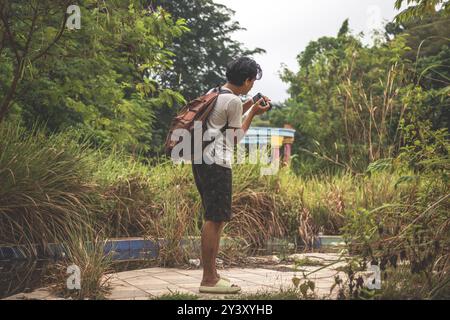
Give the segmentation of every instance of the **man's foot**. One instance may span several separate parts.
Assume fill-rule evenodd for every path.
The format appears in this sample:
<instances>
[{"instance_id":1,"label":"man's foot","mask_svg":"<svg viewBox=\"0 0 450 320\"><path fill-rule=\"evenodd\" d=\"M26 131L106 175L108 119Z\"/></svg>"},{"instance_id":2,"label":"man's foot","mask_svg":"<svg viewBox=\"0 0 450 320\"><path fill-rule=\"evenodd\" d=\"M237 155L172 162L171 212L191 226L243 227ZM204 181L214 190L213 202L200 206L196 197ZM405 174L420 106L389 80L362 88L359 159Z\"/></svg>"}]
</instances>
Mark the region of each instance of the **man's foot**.
<instances>
[{"instance_id":1,"label":"man's foot","mask_svg":"<svg viewBox=\"0 0 450 320\"><path fill-rule=\"evenodd\" d=\"M220 279L214 284L206 282L202 282L201 287L200 285L199 291L202 293L223 294L235 294L240 292L241 288L240 287L222 279Z\"/></svg>"},{"instance_id":2,"label":"man's foot","mask_svg":"<svg viewBox=\"0 0 450 320\"><path fill-rule=\"evenodd\" d=\"M224 280L228 282L232 282L231 281L229 278L222 276L216 271L216 275L215 279L207 279L203 278L201 284L203 286L215 285L220 279Z\"/></svg>"},{"instance_id":3,"label":"man's foot","mask_svg":"<svg viewBox=\"0 0 450 320\"><path fill-rule=\"evenodd\" d=\"M202 279L201 286L210 287L214 286L219 282L220 278L221 277L216 276L216 278L212 279Z\"/></svg>"},{"instance_id":4,"label":"man's foot","mask_svg":"<svg viewBox=\"0 0 450 320\"><path fill-rule=\"evenodd\" d=\"M231 280L226 277L222 276L217 273L216 272L216 277L224 280L230 282L230 281Z\"/></svg>"}]
</instances>

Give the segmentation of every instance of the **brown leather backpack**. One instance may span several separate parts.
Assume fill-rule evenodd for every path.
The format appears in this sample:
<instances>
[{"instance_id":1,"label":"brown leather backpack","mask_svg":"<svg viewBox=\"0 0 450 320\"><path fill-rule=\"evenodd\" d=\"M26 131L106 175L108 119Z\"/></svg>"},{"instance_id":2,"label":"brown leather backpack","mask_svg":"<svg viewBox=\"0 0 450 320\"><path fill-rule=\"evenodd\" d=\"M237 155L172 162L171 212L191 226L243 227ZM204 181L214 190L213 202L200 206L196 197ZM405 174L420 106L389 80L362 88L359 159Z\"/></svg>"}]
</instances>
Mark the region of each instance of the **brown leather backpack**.
<instances>
[{"instance_id":1,"label":"brown leather backpack","mask_svg":"<svg viewBox=\"0 0 450 320\"><path fill-rule=\"evenodd\" d=\"M182 139L172 140L173 132L178 129L184 129L189 132L191 139L191 154L187 157L192 160L194 149L193 141L194 133L194 123L197 121L202 122L202 136L206 129L206 125L208 117L215 106L219 95L221 94L230 93L228 90L222 90L219 86L209 93L190 101L189 103L182 107L178 114L173 118L165 143L165 154L170 157L174 147L182 141ZM202 152L207 144L203 143L202 146ZM226 125L222 130L226 129ZM181 156L185 159L185 155Z\"/></svg>"}]
</instances>

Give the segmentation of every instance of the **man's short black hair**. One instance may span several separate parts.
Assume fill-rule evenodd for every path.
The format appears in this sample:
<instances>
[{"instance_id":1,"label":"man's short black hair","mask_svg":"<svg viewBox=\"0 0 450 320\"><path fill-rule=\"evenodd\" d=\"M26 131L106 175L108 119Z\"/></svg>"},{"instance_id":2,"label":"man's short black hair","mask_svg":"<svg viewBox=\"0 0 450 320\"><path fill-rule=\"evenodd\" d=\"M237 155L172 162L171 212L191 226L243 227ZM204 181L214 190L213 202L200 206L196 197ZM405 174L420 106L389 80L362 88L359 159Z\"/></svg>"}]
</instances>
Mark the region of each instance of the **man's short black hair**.
<instances>
[{"instance_id":1,"label":"man's short black hair","mask_svg":"<svg viewBox=\"0 0 450 320\"><path fill-rule=\"evenodd\" d=\"M226 73L227 81L232 84L238 86L242 86L247 79L253 79L260 80L262 77L262 70L259 64L255 63L257 62L252 59L247 57L241 57L234 60L227 65Z\"/></svg>"}]
</instances>

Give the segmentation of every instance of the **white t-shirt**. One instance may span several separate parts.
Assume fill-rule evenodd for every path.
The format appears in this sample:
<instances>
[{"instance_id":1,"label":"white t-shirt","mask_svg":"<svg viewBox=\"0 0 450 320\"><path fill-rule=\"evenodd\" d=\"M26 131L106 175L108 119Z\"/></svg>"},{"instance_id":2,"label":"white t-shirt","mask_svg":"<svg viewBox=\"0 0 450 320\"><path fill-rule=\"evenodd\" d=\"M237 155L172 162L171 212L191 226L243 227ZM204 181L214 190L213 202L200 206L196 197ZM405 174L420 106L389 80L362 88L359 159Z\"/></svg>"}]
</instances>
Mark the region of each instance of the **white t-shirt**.
<instances>
[{"instance_id":1,"label":"white t-shirt","mask_svg":"<svg viewBox=\"0 0 450 320\"><path fill-rule=\"evenodd\" d=\"M221 88L231 93L223 93L218 96L217 102L207 120L207 129L213 136L220 133L221 130L228 124L228 128L240 129L242 128L243 104L240 98L227 88ZM225 132L224 134L215 139L205 150L205 161L209 161L206 163L216 163L216 164L227 168L231 168L231 161L233 153L233 149L231 144L226 142Z\"/></svg>"}]
</instances>

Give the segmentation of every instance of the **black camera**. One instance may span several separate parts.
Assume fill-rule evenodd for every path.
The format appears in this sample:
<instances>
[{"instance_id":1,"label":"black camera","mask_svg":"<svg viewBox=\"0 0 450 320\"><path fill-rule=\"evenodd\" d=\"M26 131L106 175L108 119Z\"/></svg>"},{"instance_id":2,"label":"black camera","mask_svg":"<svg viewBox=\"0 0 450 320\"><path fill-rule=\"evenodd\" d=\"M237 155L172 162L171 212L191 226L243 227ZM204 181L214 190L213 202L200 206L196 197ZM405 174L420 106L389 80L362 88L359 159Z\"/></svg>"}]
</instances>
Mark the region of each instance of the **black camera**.
<instances>
[{"instance_id":1,"label":"black camera","mask_svg":"<svg viewBox=\"0 0 450 320\"><path fill-rule=\"evenodd\" d=\"M263 95L260 93L256 94L253 98L253 103L255 103L259 101L259 100L263 98ZM261 104L261 106L265 107L267 105L264 99L260 104ZM269 103L269 107L268 111L270 111L272 108L273 107L271 103Z\"/></svg>"}]
</instances>

